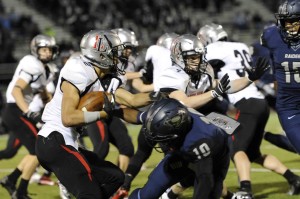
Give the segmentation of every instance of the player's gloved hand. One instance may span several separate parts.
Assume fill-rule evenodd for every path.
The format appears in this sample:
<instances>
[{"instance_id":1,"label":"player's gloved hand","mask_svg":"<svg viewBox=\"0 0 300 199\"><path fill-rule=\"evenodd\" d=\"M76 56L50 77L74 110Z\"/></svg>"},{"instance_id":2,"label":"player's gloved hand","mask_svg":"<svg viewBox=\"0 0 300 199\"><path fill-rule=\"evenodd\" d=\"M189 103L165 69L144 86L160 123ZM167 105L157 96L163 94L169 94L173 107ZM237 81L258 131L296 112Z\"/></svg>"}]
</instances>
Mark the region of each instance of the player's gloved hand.
<instances>
[{"instance_id":1,"label":"player's gloved hand","mask_svg":"<svg viewBox=\"0 0 300 199\"><path fill-rule=\"evenodd\" d=\"M101 78L102 85L106 91L107 90L109 92L113 92L118 88L124 83L125 84L127 80L126 79L125 77L121 75L122 76L117 76L110 74L105 75L102 79Z\"/></svg>"},{"instance_id":2,"label":"player's gloved hand","mask_svg":"<svg viewBox=\"0 0 300 199\"><path fill-rule=\"evenodd\" d=\"M108 117L111 117L113 115L114 107L114 103L113 105L112 101L110 101L106 93L104 93L104 105L103 110L107 113ZM113 99L113 96L112 97Z\"/></svg>"},{"instance_id":3,"label":"player's gloved hand","mask_svg":"<svg viewBox=\"0 0 300 199\"><path fill-rule=\"evenodd\" d=\"M39 130L42 127L44 123L41 118L42 116L40 112L34 112L29 110L29 111L23 114L24 116L25 117L34 124L35 124L35 125Z\"/></svg>"},{"instance_id":4,"label":"player's gloved hand","mask_svg":"<svg viewBox=\"0 0 300 199\"><path fill-rule=\"evenodd\" d=\"M250 69L246 68L246 70L248 73L248 79L253 82L254 81L258 80L264 73L266 71L270 68L269 59L265 57L258 57L255 64L255 67L253 67Z\"/></svg>"},{"instance_id":5,"label":"player's gloved hand","mask_svg":"<svg viewBox=\"0 0 300 199\"><path fill-rule=\"evenodd\" d=\"M159 100L168 98L168 95L166 93L158 91L154 92L156 91L153 91L149 93L150 100L154 102L155 101L159 101Z\"/></svg>"},{"instance_id":6,"label":"player's gloved hand","mask_svg":"<svg viewBox=\"0 0 300 199\"><path fill-rule=\"evenodd\" d=\"M142 69L140 69L146 71L144 72L143 73L141 78L144 84L152 84L153 82L153 65L151 60L147 62L145 67Z\"/></svg>"},{"instance_id":7,"label":"player's gloved hand","mask_svg":"<svg viewBox=\"0 0 300 199\"><path fill-rule=\"evenodd\" d=\"M139 73L141 77L147 72L146 69L143 68L139 70Z\"/></svg>"},{"instance_id":8,"label":"player's gloved hand","mask_svg":"<svg viewBox=\"0 0 300 199\"><path fill-rule=\"evenodd\" d=\"M215 98L222 96L229 88L230 90L230 87L229 82L230 82L228 74L226 73L221 79L216 87L211 92L212 97Z\"/></svg>"}]
</instances>

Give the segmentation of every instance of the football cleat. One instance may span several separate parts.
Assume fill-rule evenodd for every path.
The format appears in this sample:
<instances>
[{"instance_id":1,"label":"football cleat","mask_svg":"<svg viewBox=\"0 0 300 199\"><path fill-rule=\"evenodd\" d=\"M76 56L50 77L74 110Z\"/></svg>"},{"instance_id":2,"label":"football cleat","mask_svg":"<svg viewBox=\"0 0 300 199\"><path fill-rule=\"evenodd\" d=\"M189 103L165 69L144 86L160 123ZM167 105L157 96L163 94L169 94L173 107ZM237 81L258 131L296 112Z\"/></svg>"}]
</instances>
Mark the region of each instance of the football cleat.
<instances>
[{"instance_id":1,"label":"football cleat","mask_svg":"<svg viewBox=\"0 0 300 199\"><path fill-rule=\"evenodd\" d=\"M299 195L300 193L300 177L298 177L291 183L290 184L290 189L287 194L290 195Z\"/></svg>"},{"instance_id":2,"label":"football cleat","mask_svg":"<svg viewBox=\"0 0 300 199\"><path fill-rule=\"evenodd\" d=\"M38 184L41 185L45 185L54 186L56 184L53 180L52 181L50 177L46 176L43 176L39 179Z\"/></svg>"},{"instance_id":3,"label":"football cleat","mask_svg":"<svg viewBox=\"0 0 300 199\"><path fill-rule=\"evenodd\" d=\"M12 195L11 196L12 199L33 199L27 195L29 194L19 195L17 191L14 191Z\"/></svg>"},{"instance_id":4,"label":"football cleat","mask_svg":"<svg viewBox=\"0 0 300 199\"><path fill-rule=\"evenodd\" d=\"M71 195L70 194L64 185L59 182L61 181L56 182L58 183L60 196L61 199L71 199Z\"/></svg>"},{"instance_id":5,"label":"football cleat","mask_svg":"<svg viewBox=\"0 0 300 199\"><path fill-rule=\"evenodd\" d=\"M128 191L124 189L119 189L112 198L113 199L124 199L128 198Z\"/></svg>"},{"instance_id":6,"label":"football cleat","mask_svg":"<svg viewBox=\"0 0 300 199\"><path fill-rule=\"evenodd\" d=\"M41 175L37 172L35 172L31 177L29 182L30 184L33 183L38 183L41 178Z\"/></svg>"},{"instance_id":7,"label":"football cleat","mask_svg":"<svg viewBox=\"0 0 300 199\"><path fill-rule=\"evenodd\" d=\"M14 184L11 182L9 180L7 176L6 176L0 180L0 185L1 183L2 187L6 189L9 193L11 195L16 191L16 187L15 184Z\"/></svg>"},{"instance_id":8,"label":"football cleat","mask_svg":"<svg viewBox=\"0 0 300 199\"><path fill-rule=\"evenodd\" d=\"M254 199L253 195L251 193L244 191L239 191L235 193L234 193L231 199Z\"/></svg>"}]
</instances>

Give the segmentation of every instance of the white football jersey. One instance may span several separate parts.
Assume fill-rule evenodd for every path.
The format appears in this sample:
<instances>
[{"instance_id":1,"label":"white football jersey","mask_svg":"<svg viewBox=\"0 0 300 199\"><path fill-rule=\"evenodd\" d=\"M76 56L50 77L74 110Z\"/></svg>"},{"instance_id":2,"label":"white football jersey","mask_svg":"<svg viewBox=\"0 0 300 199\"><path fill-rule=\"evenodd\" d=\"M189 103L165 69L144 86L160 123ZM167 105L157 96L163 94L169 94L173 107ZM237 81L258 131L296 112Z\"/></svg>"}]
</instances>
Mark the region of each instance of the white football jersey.
<instances>
[{"instance_id":1,"label":"white football jersey","mask_svg":"<svg viewBox=\"0 0 300 199\"><path fill-rule=\"evenodd\" d=\"M44 104L43 102L40 94L35 94L32 100L29 105L28 109L33 112L37 112L42 111L43 107L44 109ZM48 83L46 87L48 92L52 94L54 93L55 89L54 83L53 82L49 82L51 83Z\"/></svg>"},{"instance_id":2,"label":"white football jersey","mask_svg":"<svg viewBox=\"0 0 300 199\"><path fill-rule=\"evenodd\" d=\"M189 96L196 95L204 93L207 89L210 89L212 85L211 84L214 78L213 75L203 74L201 76L198 85L195 85L195 83L191 82L190 77L181 67L176 64L175 64L170 67L161 72L161 73L158 78L154 81L154 86L158 89L155 91L159 91L162 88L169 88L177 90L180 90L184 92Z\"/></svg>"},{"instance_id":3,"label":"white football jersey","mask_svg":"<svg viewBox=\"0 0 300 199\"><path fill-rule=\"evenodd\" d=\"M219 60L223 61L225 65L223 66L217 74L218 79L222 78L227 72L231 81L246 76L247 74L245 70L246 66L248 68L252 66L250 66L251 58L248 46L243 43L233 42L227 42L220 41L209 44L206 48L207 50L206 58L208 61L213 60ZM228 94L229 101L234 104L243 98L256 98L263 99L264 97L262 93L258 90L254 83L252 83L247 87L240 91L232 94Z\"/></svg>"},{"instance_id":4,"label":"white football jersey","mask_svg":"<svg viewBox=\"0 0 300 199\"><path fill-rule=\"evenodd\" d=\"M42 128L38 133L46 138L51 132L56 131L60 132L63 136L67 145L71 145L78 149L77 139L79 134L77 132L75 128L70 128L63 125L61 117L61 110L62 100L63 94L60 88L62 81L67 81L76 87L81 95L83 95L88 92L95 91L104 91L104 90L92 65L82 56L78 56L69 59L61 70L57 86L54 95L52 99L45 107L42 117L42 119L45 123Z\"/></svg>"},{"instance_id":5,"label":"white football jersey","mask_svg":"<svg viewBox=\"0 0 300 199\"><path fill-rule=\"evenodd\" d=\"M26 102L29 103L32 101L33 97L34 94L38 93L44 88L45 88L48 83L53 81L56 68L52 66L54 65L49 65L49 72L50 72L48 77L46 77L46 70L42 63L39 59L32 55L25 55L20 61L16 69L11 82L9 84L7 89L6 94L7 103L15 103L15 100L11 93L16 82L19 78L23 80L29 84L29 86L23 91L24 97Z\"/></svg>"},{"instance_id":6,"label":"white football jersey","mask_svg":"<svg viewBox=\"0 0 300 199\"><path fill-rule=\"evenodd\" d=\"M153 64L153 77L154 91L158 91L159 89L158 85L156 84L155 84L163 73L167 70L172 67L171 54L170 50L161 46L155 45L153 45L148 48L146 53L145 60L147 62L151 60Z\"/></svg>"},{"instance_id":7,"label":"white football jersey","mask_svg":"<svg viewBox=\"0 0 300 199\"><path fill-rule=\"evenodd\" d=\"M214 72L212 67L208 64L206 70L206 74L202 74L199 81L198 85L190 81L187 88L186 92L187 96L190 96L202 94L208 90L211 90L213 85L212 84L214 80Z\"/></svg>"},{"instance_id":8,"label":"white football jersey","mask_svg":"<svg viewBox=\"0 0 300 199\"><path fill-rule=\"evenodd\" d=\"M153 83L154 85L155 91L158 91L163 88L169 88L177 90L181 90L185 92L190 81L190 78L181 67L175 64L173 66L164 70L160 72L159 77L154 79Z\"/></svg>"}]
</instances>

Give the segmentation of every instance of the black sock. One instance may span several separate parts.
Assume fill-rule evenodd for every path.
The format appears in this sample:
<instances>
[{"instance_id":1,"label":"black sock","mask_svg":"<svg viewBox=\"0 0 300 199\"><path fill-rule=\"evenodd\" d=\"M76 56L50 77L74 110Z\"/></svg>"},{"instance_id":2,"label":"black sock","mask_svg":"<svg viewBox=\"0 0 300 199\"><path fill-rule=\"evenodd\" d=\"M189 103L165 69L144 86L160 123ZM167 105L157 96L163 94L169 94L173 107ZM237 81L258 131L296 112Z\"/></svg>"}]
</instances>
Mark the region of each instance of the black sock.
<instances>
[{"instance_id":1,"label":"black sock","mask_svg":"<svg viewBox=\"0 0 300 199\"><path fill-rule=\"evenodd\" d=\"M128 191L130 190L132 179L133 181L133 178L131 174L125 173L125 177L124 184L123 182L122 188Z\"/></svg>"},{"instance_id":2,"label":"black sock","mask_svg":"<svg viewBox=\"0 0 300 199\"><path fill-rule=\"evenodd\" d=\"M168 192L167 196L168 194L169 199L177 199L178 198L178 194L175 194L172 190L172 189Z\"/></svg>"},{"instance_id":3,"label":"black sock","mask_svg":"<svg viewBox=\"0 0 300 199\"><path fill-rule=\"evenodd\" d=\"M8 179L11 183L16 184L17 181L20 176L21 176L22 173L17 167L12 173L8 175Z\"/></svg>"},{"instance_id":4,"label":"black sock","mask_svg":"<svg viewBox=\"0 0 300 199\"><path fill-rule=\"evenodd\" d=\"M245 180L243 181L241 181L240 184L240 190L243 191L250 192L251 193L252 192L251 181Z\"/></svg>"},{"instance_id":5,"label":"black sock","mask_svg":"<svg viewBox=\"0 0 300 199\"><path fill-rule=\"evenodd\" d=\"M22 178L20 182L19 186L17 190L18 195L27 195L27 191L29 180L26 180Z\"/></svg>"},{"instance_id":6,"label":"black sock","mask_svg":"<svg viewBox=\"0 0 300 199\"><path fill-rule=\"evenodd\" d=\"M297 176L292 172L288 169L287 170L283 175L284 178L290 183L291 183L295 180Z\"/></svg>"}]
</instances>

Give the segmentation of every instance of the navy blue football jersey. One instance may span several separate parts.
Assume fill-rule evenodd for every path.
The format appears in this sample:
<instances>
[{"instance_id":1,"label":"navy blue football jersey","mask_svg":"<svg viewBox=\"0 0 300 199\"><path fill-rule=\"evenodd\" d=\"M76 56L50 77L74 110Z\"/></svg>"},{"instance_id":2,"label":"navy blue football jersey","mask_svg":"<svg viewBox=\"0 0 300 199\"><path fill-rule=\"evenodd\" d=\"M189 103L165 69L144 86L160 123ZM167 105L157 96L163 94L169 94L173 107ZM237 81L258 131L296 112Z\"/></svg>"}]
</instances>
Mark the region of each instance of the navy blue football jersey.
<instances>
[{"instance_id":1,"label":"navy blue football jersey","mask_svg":"<svg viewBox=\"0 0 300 199\"><path fill-rule=\"evenodd\" d=\"M270 57L270 51L265 47L261 45L259 41L257 41L253 43L250 48L251 48L253 52L252 53L252 57L253 63L255 63L258 57L264 57L269 58L269 62L272 66L272 61ZM271 67L261 76L260 80L266 84L272 83L274 82L273 71L272 67Z\"/></svg>"},{"instance_id":2,"label":"navy blue football jersey","mask_svg":"<svg viewBox=\"0 0 300 199\"><path fill-rule=\"evenodd\" d=\"M273 65L273 69L275 78L278 84L277 103L277 110L288 110L295 107L295 105L300 104L300 91L299 93L300 85L300 77L299 73L300 65L300 45L292 46L286 43L283 39L279 29L275 26L272 26L266 29L265 29L262 35L262 45L269 49Z\"/></svg>"},{"instance_id":3,"label":"navy blue football jersey","mask_svg":"<svg viewBox=\"0 0 300 199\"><path fill-rule=\"evenodd\" d=\"M200 160L207 157L212 156L219 153L221 149L227 143L228 135L221 129L210 123L207 119L202 116L192 113L190 113L193 119L193 124L192 129L188 132L180 149L183 153L187 153L191 160L189 161L194 162Z\"/></svg>"}]
</instances>

